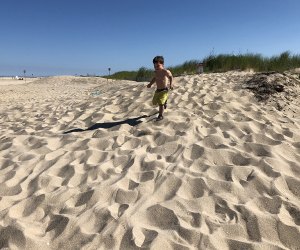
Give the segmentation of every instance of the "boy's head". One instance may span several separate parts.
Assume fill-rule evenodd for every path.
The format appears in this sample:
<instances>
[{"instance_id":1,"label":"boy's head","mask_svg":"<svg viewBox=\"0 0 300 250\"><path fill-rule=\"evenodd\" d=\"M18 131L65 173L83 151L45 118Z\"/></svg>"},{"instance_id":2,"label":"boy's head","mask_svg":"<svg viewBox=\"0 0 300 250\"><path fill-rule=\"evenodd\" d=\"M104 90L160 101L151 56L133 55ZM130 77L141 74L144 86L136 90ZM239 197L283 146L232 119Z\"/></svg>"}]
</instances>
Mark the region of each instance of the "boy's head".
<instances>
[{"instance_id":1,"label":"boy's head","mask_svg":"<svg viewBox=\"0 0 300 250\"><path fill-rule=\"evenodd\" d=\"M163 56L156 56L155 58L154 56L153 62L155 70L162 69L164 66L164 60Z\"/></svg>"}]
</instances>

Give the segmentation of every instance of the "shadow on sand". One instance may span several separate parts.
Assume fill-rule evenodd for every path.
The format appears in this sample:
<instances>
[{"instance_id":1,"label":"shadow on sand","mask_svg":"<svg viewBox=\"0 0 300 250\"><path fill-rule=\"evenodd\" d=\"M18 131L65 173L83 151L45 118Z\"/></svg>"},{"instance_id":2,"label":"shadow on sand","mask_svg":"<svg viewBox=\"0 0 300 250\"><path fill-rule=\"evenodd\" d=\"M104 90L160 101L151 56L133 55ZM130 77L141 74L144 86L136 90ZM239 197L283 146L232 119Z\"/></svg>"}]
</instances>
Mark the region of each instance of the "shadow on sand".
<instances>
[{"instance_id":1,"label":"shadow on sand","mask_svg":"<svg viewBox=\"0 0 300 250\"><path fill-rule=\"evenodd\" d=\"M150 115L145 115L137 117L124 120L123 121L111 122L97 123L93 125L86 129L82 129L78 128L63 132L63 134L66 134L76 132L80 132L89 131L101 128L108 129L118 125L127 124L131 126L135 126L143 122L139 119L144 118L150 117L156 114L157 113Z\"/></svg>"}]
</instances>

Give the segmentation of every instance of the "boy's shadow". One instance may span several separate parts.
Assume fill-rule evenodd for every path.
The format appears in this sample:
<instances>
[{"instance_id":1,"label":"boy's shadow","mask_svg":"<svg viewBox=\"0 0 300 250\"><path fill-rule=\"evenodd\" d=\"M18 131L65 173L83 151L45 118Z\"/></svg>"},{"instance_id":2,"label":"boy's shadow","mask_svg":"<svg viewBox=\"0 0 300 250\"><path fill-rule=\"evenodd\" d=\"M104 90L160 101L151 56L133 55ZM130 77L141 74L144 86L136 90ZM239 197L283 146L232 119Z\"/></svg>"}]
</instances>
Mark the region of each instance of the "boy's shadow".
<instances>
[{"instance_id":1,"label":"boy's shadow","mask_svg":"<svg viewBox=\"0 0 300 250\"><path fill-rule=\"evenodd\" d=\"M154 115L157 113L150 115L145 115L137 117L124 120L123 121L111 122L97 123L93 125L86 129L82 129L78 128L63 132L63 134L66 134L74 132L81 132L93 130L100 128L108 129L118 125L127 124L131 126L135 126L143 122L139 120L142 118L146 118Z\"/></svg>"}]
</instances>

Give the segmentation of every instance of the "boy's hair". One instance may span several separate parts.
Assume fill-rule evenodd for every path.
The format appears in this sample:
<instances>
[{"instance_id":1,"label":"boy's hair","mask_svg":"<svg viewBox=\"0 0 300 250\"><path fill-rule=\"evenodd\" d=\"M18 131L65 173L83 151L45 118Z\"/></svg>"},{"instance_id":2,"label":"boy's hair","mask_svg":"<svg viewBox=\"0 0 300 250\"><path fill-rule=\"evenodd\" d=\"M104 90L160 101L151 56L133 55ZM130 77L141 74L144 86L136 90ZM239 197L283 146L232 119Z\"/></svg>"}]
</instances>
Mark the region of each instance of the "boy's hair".
<instances>
[{"instance_id":1,"label":"boy's hair","mask_svg":"<svg viewBox=\"0 0 300 250\"><path fill-rule=\"evenodd\" d=\"M158 62L161 64L164 64L164 57L162 56L156 56L155 58L154 56L153 63L154 64Z\"/></svg>"}]
</instances>

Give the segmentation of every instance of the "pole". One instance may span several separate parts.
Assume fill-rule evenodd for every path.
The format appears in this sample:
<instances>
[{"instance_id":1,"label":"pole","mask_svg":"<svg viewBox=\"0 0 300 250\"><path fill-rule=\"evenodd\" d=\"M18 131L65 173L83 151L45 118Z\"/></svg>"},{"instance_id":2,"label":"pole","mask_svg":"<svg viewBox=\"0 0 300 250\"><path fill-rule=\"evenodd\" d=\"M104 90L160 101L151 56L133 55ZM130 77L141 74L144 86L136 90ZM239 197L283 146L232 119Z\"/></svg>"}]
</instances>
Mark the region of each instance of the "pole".
<instances>
[{"instance_id":1,"label":"pole","mask_svg":"<svg viewBox=\"0 0 300 250\"><path fill-rule=\"evenodd\" d=\"M25 84L26 82L26 76L25 73L26 75L26 70L23 70L24 74Z\"/></svg>"}]
</instances>

